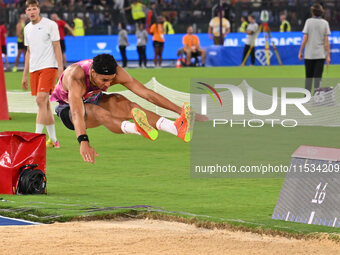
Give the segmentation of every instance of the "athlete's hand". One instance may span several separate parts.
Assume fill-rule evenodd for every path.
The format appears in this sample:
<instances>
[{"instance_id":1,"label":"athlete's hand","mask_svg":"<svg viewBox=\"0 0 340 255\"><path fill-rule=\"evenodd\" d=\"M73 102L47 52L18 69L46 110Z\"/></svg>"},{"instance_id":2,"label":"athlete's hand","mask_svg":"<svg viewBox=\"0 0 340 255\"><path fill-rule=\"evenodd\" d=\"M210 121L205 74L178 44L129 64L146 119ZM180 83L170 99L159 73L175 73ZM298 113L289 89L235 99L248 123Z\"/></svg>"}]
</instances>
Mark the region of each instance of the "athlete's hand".
<instances>
[{"instance_id":1,"label":"athlete's hand","mask_svg":"<svg viewBox=\"0 0 340 255\"><path fill-rule=\"evenodd\" d=\"M326 64L329 65L331 61L330 55L328 55L326 59Z\"/></svg>"},{"instance_id":2,"label":"athlete's hand","mask_svg":"<svg viewBox=\"0 0 340 255\"><path fill-rule=\"evenodd\" d=\"M196 121L200 122L204 122L209 120L209 118L205 115L203 115L196 113L195 118Z\"/></svg>"},{"instance_id":3,"label":"athlete's hand","mask_svg":"<svg viewBox=\"0 0 340 255\"><path fill-rule=\"evenodd\" d=\"M301 52L299 52L298 56L299 60L301 60L302 61L304 57L303 58L303 53Z\"/></svg>"},{"instance_id":4,"label":"athlete's hand","mask_svg":"<svg viewBox=\"0 0 340 255\"><path fill-rule=\"evenodd\" d=\"M27 77L23 77L22 80L22 88L25 90L29 89L28 88Z\"/></svg>"},{"instance_id":5,"label":"athlete's hand","mask_svg":"<svg viewBox=\"0 0 340 255\"><path fill-rule=\"evenodd\" d=\"M89 144L89 142L83 141L80 144L80 153L82 157L85 162L89 162L93 164L94 164L95 160L95 157L98 156L98 155L94 148L92 148Z\"/></svg>"}]
</instances>

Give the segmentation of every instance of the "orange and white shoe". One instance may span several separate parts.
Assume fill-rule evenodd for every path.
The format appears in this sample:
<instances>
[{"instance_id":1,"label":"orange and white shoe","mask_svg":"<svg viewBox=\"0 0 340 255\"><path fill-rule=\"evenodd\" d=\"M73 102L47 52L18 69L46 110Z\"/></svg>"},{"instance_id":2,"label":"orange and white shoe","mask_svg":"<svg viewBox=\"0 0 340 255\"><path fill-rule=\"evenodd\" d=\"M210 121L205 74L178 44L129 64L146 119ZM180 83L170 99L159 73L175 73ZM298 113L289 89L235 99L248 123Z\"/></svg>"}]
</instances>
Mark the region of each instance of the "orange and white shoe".
<instances>
[{"instance_id":1,"label":"orange and white shoe","mask_svg":"<svg viewBox=\"0 0 340 255\"><path fill-rule=\"evenodd\" d=\"M147 116L146 116L145 112L140 109L136 108L134 108L131 110L131 114L135 123L137 131L142 134L142 135L148 139L153 140L153 141L157 139L158 135L158 131L149 124L147 120Z\"/></svg>"},{"instance_id":2,"label":"orange and white shoe","mask_svg":"<svg viewBox=\"0 0 340 255\"><path fill-rule=\"evenodd\" d=\"M192 137L193 131L193 127L195 116L194 112L192 110L190 103L185 103L182 107L182 111L180 116L174 123L177 129L178 134L177 136L185 142L190 142Z\"/></svg>"}]
</instances>

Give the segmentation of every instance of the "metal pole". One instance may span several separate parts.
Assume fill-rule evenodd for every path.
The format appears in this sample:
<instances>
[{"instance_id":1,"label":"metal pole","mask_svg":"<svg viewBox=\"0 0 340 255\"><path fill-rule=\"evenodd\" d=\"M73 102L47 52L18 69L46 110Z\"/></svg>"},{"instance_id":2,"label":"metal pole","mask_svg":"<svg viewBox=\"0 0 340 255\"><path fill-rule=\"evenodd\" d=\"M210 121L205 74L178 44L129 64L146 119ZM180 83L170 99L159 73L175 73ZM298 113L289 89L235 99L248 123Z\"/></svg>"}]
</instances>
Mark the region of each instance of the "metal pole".
<instances>
[{"instance_id":1,"label":"metal pole","mask_svg":"<svg viewBox=\"0 0 340 255\"><path fill-rule=\"evenodd\" d=\"M222 21L223 23L222 10L222 6L221 1L223 0L218 0L218 5L219 21L220 21L219 26L220 35L219 40L219 44L222 45L224 44L223 31L222 31L223 29L222 24L223 26Z\"/></svg>"}]
</instances>

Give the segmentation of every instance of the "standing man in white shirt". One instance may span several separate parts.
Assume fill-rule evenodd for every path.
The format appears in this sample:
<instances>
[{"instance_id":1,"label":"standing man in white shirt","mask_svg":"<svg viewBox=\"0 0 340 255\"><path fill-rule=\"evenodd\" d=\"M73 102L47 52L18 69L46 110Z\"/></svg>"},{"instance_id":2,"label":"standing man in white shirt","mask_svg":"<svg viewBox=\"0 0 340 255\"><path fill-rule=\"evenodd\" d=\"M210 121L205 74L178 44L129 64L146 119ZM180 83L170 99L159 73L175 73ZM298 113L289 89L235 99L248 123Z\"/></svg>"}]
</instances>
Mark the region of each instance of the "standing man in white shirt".
<instances>
[{"instance_id":1,"label":"standing man in white shirt","mask_svg":"<svg viewBox=\"0 0 340 255\"><path fill-rule=\"evenodd\" d=\"M242 62L246 60L245 59L247 56L249 50L251 50L250 54L251 56L251 65L255 65L255 42L257 35L256 36L258 29L258 25L256 22L255 16L253 15L249 15L248 18L249 23L246 29L246 32L247 36L245 46L244 48Z\"/></svg>"},{"instance_id":2,"label":"standing man in white shirt","mask_svg":"<svg viewBox=\"0 0 340 255\"><path fill-rule=\"evenodd\" d=\"M36 133L42 133L45 125L49 135L49 139L46 143L47 147L59 148L60 146L56 136L54 120L49 101L49 95L53 92L57 77L59 78L63 71L62 54L60 44L60 38L57 24L49 19L41 17L40 14L39 2L36 0L26 0L26 14L30 20L30 23L25 26L24 33L24 42L27 47L27 51L25 59L25 66L22 81L22 85L25 90L28 88L27 75L29 71L30 79L31 95L36 96L36 100L38 107L38 111L36 119Z\"/></svg>"}]
</instances>

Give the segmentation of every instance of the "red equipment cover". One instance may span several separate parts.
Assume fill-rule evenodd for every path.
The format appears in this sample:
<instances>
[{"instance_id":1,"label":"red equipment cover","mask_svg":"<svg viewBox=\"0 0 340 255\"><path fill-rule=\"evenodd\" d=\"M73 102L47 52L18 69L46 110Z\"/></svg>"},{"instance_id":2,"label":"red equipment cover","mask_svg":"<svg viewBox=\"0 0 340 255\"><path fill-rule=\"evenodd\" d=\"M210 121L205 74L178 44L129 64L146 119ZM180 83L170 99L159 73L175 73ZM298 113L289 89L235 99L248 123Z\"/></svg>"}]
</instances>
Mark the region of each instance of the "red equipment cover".
<instances>
[{"instance_id":1,"label":"red equipment cover","mask_svg":"<svg viewBox=\"0 0 340 255\"><path fill-rule=\"evenodd\" d=\"M40 134L24 132L10 131L6 132L0 132L0 194L16 194L17 183L19 176L19 168L27 164L37 164L39 169L41 169L46 175L46 138L45 134Z\"/></svg>"}]
</instances>

